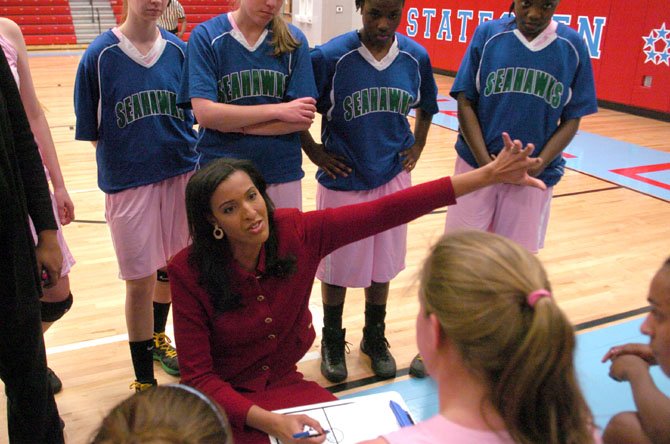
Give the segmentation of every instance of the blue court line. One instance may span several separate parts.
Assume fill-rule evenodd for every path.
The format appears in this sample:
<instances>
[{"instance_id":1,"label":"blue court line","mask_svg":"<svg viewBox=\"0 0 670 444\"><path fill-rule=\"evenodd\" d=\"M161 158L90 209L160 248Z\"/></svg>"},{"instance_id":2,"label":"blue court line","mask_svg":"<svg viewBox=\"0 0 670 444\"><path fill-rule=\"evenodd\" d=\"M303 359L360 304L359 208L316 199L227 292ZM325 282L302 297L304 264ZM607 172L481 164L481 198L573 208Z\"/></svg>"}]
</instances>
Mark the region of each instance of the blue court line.
<instances>
[{"instance_id":1,"label":"blue court line","mask_svg":"<svg viewBox=\"0 0 670 444\"><path fill-rule=\"evenodd\" d=\"M670 153L651 149L601 136L580 131L565 150L566 166L570 169L608 181L663 200L670 201ZM450 97L439 95L438 102L440 112L433 117L433 123L454 131L458 131L457 106L456 100Z\"/></svg>"},{"instance_id":2,"label":"blue court line","mask_svg":"<svg viewBox=\"0 0 670 444\"><path fill-rule=\"evenodd\" d=\"M629 384L617 382L608 377L609 363L601 363L601 358L612 346L632 342L646 343L649 339L640 333L639 328L643 320L640 318L577 335L577 347L575 355L576 372L583 392L592 411L597 426L603 428L612 416L618 412L636 410ZM438 410L437 388L435 383L431 378L420 379L410 379L397 382L347 395L342 398L371 394L392 390L399 392L403 397L415 419L424 420L436 414ZM666 377L656 365L651 370L653 378L659 388L670 397L670 378Z\"/></svg>"}]
</instances>

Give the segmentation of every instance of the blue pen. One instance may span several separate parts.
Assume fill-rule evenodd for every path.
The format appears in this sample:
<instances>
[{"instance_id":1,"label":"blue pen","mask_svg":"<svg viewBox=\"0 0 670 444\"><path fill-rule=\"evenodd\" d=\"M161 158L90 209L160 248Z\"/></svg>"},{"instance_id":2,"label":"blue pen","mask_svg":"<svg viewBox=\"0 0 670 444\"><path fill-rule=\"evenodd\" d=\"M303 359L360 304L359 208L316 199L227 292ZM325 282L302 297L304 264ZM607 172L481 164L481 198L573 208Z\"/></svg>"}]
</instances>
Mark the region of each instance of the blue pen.
<instances>
[{"instance_id":1,"label":"blue pen","mask_svg":"<svg viewBox=\"0 0 670 444\"><path fill-rule=\"evenodd\" d=\"M317 437L321 436L330 432L329 430L324 430L324 432L320 433L312 429L310 430L309 430L293 434L292 437L293 439L308 438Z\"/></svg>"},{"instance_id":2,"label":"blue pen","mask_svg":"<svg viewBox=\"0 0 670 444\"><path fill-rule=\"evenodd\" d=\"M413 425L414 423L409 413L402 408L399 404L392 400L389 403L391 409L400 427L405 427Z\"/></svg>"}]
</instances>

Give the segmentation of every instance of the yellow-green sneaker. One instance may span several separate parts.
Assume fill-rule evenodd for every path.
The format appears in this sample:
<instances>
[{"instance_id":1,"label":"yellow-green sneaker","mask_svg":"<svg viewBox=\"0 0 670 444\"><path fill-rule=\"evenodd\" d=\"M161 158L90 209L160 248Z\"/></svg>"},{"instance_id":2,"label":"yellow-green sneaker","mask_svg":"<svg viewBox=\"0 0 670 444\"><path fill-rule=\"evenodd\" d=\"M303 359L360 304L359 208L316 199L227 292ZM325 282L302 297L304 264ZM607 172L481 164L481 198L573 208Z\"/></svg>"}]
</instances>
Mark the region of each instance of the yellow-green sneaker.
<instances>
[{"instance_id":1,"label":"yellow-green sneaker","mask_svg":"<svg viewBox=\"0 0 670 444\"><path fill-rule=\"evenodd\" d=\"M141 382L137 381L137 380L132 383L131 383L129 388L135 390L136 393L142 392L150 389L157 386L157 382L155 378L152 382Z\"/></svg>"},{"instance_id":2,"label":"yellow-green sneaker","mask_svg":"<svg viewBox=\"0 0 670 444\"><path fill-rule=\"evenodd\" d=\"M159 361L164 371L173 376L179 376L180 373L176 349L171 344L171 340L163 331L162 333L153 333L154 346L153 353L153 358L155 361Z\"/></svg>"},{"instance_id":3,"label":"yellow-green sneaker","mask_svg":"<svg viewBox=\"0 0 670 444\"><path fill-rule=\"evenodd\" d=\"M422 378L426 377L426 370L424 362L422 356L418 353L413 359L410 366L409 370L409 374L417 378Z\"/></svg>"}]
</instances>

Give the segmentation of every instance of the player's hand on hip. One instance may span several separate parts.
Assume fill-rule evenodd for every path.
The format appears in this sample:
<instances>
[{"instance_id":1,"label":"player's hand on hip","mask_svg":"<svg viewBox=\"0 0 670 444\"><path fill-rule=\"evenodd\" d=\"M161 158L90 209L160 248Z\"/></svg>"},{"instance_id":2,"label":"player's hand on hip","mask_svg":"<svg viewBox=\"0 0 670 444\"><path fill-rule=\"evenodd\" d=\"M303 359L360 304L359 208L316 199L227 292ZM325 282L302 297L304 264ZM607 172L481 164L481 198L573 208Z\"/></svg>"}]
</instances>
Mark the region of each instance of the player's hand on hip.
<instances>
[{"instance_id":1,"label":"player's hand on hip","mask_svg":"<svg viewBox=\"0 0 670 444\"><path fill-rule=\"evenodd\" d=\"M419 145L415 143L408 149L399 153L402 159L402 166L405 171L410 172L415 168L418 161L420 157L424 147Z\"/></svg>"},{"instance_id":2,"label":"player's hand on hip","mask_svg":"<svg viewBox=\"0 0 670 444\"><path fill-rule=\"evenodd\" d=\"M338 176L347 177L352 170L344 161L343 157L327 152L323 144L315 144L309 148L303 147L310 160L329 176L335 180Z\"/></svg>"}]
</instances>

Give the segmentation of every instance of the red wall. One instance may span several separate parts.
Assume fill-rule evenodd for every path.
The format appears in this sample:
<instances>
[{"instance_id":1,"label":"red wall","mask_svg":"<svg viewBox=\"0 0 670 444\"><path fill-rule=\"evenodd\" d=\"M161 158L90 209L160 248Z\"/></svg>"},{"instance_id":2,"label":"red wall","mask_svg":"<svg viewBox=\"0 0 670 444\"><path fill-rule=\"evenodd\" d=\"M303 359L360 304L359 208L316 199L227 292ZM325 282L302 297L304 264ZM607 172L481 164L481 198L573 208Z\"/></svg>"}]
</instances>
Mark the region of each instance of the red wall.
<instances>
[{"instance_id":1,"label":"red wall","mask_svg":"<svg viewBox=\"0 0 670 444\"><path fill-rule=\"evenodd\" d=\"M555 18L578 30L586 40L594 70L598 99L662 112L670 114L670 0L562 0L556 12ZM508 11L512 0L405 0L405 15L399 29L426 47L430 54L434 67L450 71L457 71L461 59L477 25L482 20L500 17ZM645 38L653 40L657 56L652 57L643 51L651 49ZM643 86L645 76L651 76L651 86ZM667 28L665 39L661 36Z\"/></svg>"}]
</instances>

